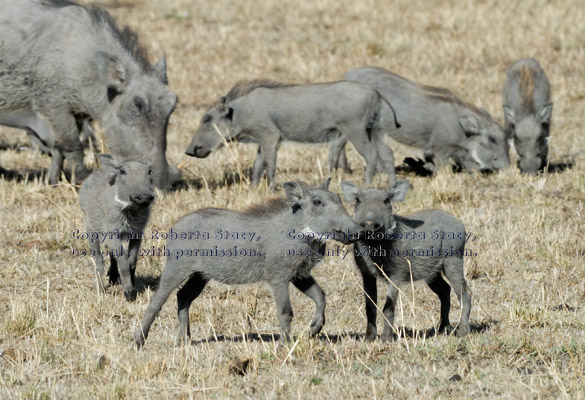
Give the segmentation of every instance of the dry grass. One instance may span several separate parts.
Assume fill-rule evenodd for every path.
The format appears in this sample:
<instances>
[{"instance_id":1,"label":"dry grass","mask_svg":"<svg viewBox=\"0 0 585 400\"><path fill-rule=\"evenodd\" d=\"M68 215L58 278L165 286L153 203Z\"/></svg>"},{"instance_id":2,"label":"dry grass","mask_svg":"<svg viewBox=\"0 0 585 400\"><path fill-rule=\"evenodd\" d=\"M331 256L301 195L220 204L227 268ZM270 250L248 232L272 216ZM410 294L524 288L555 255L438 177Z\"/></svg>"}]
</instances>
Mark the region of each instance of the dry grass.
<instances>
[{"instance_id":1,"label":"dry grass","mask_svg":"<svg viewBox=\"0 0 585 400\"><path fill-rule=\"evenodd\" d=\"M160 194L148 229L167 230L180 216L196 208L211 206L241 208L267 198L266 187L252 188L244 184L224 184L236 170L250 166L256 149L240 144L235 158L225 149L202 161L182 155L205 109L238 80L261 77L296 82L337 80L352 66L378 65L425 83L450 87L501 120L501 86L507 64L528 55L540 59L551 81L555 105L550 157L555 161L574 156L575 167L564 172L537 177L521 176L515 167L494 176L442 173L432 179L409 177L416 188L397 209L402 214L428 207L446 210L461 218L478 239L468 245L478 256L466 259L467 277L473 293L472 320L473 334L467 338L414 336L391 343L364 343L361 337L366 325L358 273L350 261L330 257L314 273L328 295L327 322L319 341L306 338L313 303L293 289L294 329L298 339L289 347L270 340L267 335L277 332L277 320L270 294L264 286L232 287L212 283L191 307L193 346L173 347L177 324L174 295L165 305L142 352L134 349L131 337L153 292L148 286L132 304L126 302L119 287L110 288L102 298L95 293L91 259L72 257L69 249L88 246L70 235L74 229L83 229L76 191L66 184L50 188L37 181L26 183L0 180L0 315L0 397L5 398L351 398L584 398L585 284L584 255L585 139L580 127L585 113L585 9L580 1L442 1L398 0L390 3L374 1L218 1L212 2L135 0L104 1L119 20L138 29L154 60L166 50L171 87L181 96L181 103L171 120L168 155L199 188ZM313 183L323 179L327 153L324 147L284 144L279 155L277 182L300 178ZM405 286L398 312L398 325L416 333L437 325L439 301L429 289L416 283L414 293ZM49 159L27 151L0 151L0 166L25 172L48 167ZM138 268L144 287L152 283L164 267L161 257L140 258ZM363 161L352 150L353 180L363 182ZM2 141L27 144L24 134L2 128ZM250 359L245 375L229 373L235 358ZM418 155L414 150L393 144L398 159ZM165 242L148 239L143 247L162 246ZM457 320L459 309L453 296L452 320ZM332 189L338 190L342 176L336 175ZM263 341L245 334L263 334Z\"/></svg>"}]
</instances>

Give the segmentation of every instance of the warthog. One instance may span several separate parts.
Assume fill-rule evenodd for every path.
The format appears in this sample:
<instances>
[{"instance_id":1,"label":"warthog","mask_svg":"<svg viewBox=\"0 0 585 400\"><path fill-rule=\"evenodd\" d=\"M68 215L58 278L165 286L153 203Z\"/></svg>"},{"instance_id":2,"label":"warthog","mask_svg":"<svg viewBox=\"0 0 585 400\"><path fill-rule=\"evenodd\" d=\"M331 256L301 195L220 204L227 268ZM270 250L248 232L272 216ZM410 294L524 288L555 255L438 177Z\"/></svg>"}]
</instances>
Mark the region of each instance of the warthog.
<instances>
[{"instance_id":1,"label":"warthog","mask_svg":"<svg viewBox=\"0 0 585 400\"><path fill-rule=\"evenodd\" d=\"M369 86L353 82L338 82L302 85L291 85L262 80L238 83L211 108L203 116L197 132L186 151L189 156L204 158L228 140L259 143L258 154L254 162L252 183L257 186L265 169L270 188L274 188L274 179L277 153L281 140L311 143L324 143L341 136L352 143L366 161L366 183L372 183L378 157L391 182L395 182L394 160L393 153L380 139L378 133L381 102L387 103L376 91ZM339 151L330 151L330 166L338 165Z\"/></svg>"},{"instance_id":2,"label":"warthog","mask_svg":"<svg viewBox=\"0 0 585 400\"><path fill-rule=\"evenodd\" d=\"M58 181L63 165L63 156L68 160L76 177L88 175L83 164L83 151L79 135L85 120L95 119L103 129L108 148L122 159L142 158L152 163L156 185L164 189L180 178L179 170L168 166L165 154L167 124L178 97L167 88L166 64L164 57L153 66L148 62L145 50L139 45L137 35L128 28L121 29L107 12L94 6L85 7L68 0L0 0L0 65L0 124L22 129L35 136L52 152L53 158L49 171L49 182L53 184Z\"/></svg>"},{"instance_id":3,"label":"warthog","mask_svg":"<svg viewBox=\"0 0 585 400\"><path fill-rule=\"evenodd\" d=\"M448 89L421 85L383 69L371 67L352 69L344 75L344 79L368 84L375 88L382 96L392 99L392 105L400 118L401 128L396 130L392 121L392 114L383 106L380 118L380 129L399 142L423 150L423 157L427 161L424 167L434 172L439 167L453 163L468 170L497 170L509 167L509 144L502 128L494 121L486 110L477 108L463 101Z\"/></svg>"},{"instance_id":4,"label":"warthog","mask_svg":"<svg viewBox=\"0 0 585 400\"><path fill-rule=\"evenodd\" d=\"M149 219L150 207L154 199L153 185L154 181L153 168L139 161L120 162L114 155L100 153L99 158L102 168L91 174L81 187L79 195L80 204L86 218L86 229L90 244L91 253L95 260L98 274L98 288L103 291L104 260L100 248L101 242L109 249L110 261L109 277L112 284L121 278L125 297L132 302L136 296L134 285L136 263L144 229ZM128 250L124 249L123 242L128 242Z\"/></svg>"},{"instance_id":5,"label":"warthog","mask_svg":"<svg viewBox=\"0 0 585 400\"><path fill-rule=\"evenodd\" d=\"M374 340L377 334L376 321L376 308L377 296L376 277L384 277L387 282L387 296L383 311L385 319L382 339L386 340L391 339L395 305L400 286L411 281L424 280L439 297L441 304L441 315L439 331L449 330L450 288L440 274L444 273L462 305L462 313L458 331L461 336L470 332L469 319L471 303L471 294L464 277L463 260L466 237L465 227L461 221L444 212L435 210L420 211L403 217L392 214L392 203L402 201L409 187L408 181L400 180L389 190L361 189L351 182L342 182L342 190L346 200L355 204L355 220L365 232L355 244L354 258L362 275L365 294L367 323L366 340Z\"/></svg>"},{"instance_id":6,"label":"warthog","mask_svg":"<svg viewBox=\"0 0 585 400\"><path fill-rule=\"evenodd\" d=\"M504 128L513 138L516 150L520 158L518 166L523 173L536 173L546 165L548 152L549 130L553 104L550 100L550 85L545 73L537 60L530 58L515 61L508 69L503 87L503 110L506 123Z\"/></svg>"},{"instance_id":7,"label":"warthog","mask_svg":"<svg viewBox=\"0 0 585 400\"><path fill-rule=\"evenodd\" d=\"M141 324L134 336L136 344L140 349L148 335L151 324L172 291L188 278L177 294L179 327L178 342L183 343L190 337L189 318L189 308L192 302L201 292L209 280L213 279L226 284L245 284L265 281L270 285L275 302L283 339L288 339L293 314L289 296L289 281L315 302L315 313L310 325L310 334L315 335L320 331L325 321L325 295L310 273L323 257L325 246L324 238L330 238L346 243L357 230L357 225L346 212L338 195L328 191L329 180L316 189L295 182L284 183L287 199L276 199L241 212L222 209L202 209L184 217L174 225L169 233L167 262L157 291L152 298Z\"/></svg>"}]
</instances>

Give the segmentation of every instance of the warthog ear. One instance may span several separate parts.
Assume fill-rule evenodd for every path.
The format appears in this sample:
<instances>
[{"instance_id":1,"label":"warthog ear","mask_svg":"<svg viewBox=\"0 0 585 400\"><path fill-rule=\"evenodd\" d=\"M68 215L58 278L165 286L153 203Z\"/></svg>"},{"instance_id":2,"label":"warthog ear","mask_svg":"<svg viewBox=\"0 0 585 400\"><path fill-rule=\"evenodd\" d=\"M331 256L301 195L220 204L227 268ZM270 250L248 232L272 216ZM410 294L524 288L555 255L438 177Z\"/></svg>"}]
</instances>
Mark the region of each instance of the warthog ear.
<instances>
[{"instance_id":1,"label":"warthog ear","mask_svg":"<svg viewBox=\"0 0 585 400\"><path fill-rule=\"evenodd\" d=\"M165 85L168 85L167 69L166 64L166 55L164 52L161 58L153 67L153 69L157 74L161 80Z\"/></svg>"},{"instance_id":2,"label":"warthog ear","mask_svg":"<svg viewBox=\"0 0 585 400\"><path fill-rule=\"evenodd\" d=\"M126 68L124 66L115 56L105 52L100 51L95 54L98 75L101 81L106 85L123 85L126 81L128 77Z\"/></svg>"},{"instance_id":3,"label":"warthog ear","mask_svg":"<svg viewBox=\"0 0 585 400\"><path fill-rule=\"evenodd\" d=\"M103 170L111 174L108 180L109 185L112 186L115 182L118 172L122 167L122 166L117 157L111 154L100 154L98 157L100 163Z\"/></svg>"},{"instance_id":4,"label":"warthog ear","mask_svg":"<svg viewBox=\"0 0 585 400\"><path fill-rule=\"evenodd\" d=\"M544 124L549 124L552 114L553 103L548 103L542 107L538 114L541 123Z\"/></svg>"},{"instance_id":5,"label":"warthog ear","mask_svg":"<svg viewBox=\"0 0 585 400\"><path fill-rule=\"evenodd\" d=\"M103 169L110 169L115 171L119 170L122 166L120 162L115 155L109 154L99 154L98 158Z\"/></svg>"},{"instance_id":6,"label":"warthog ear","mask_svg":"<svg viewBox=\"0 0 585 400\"><path fill-rule=\"evenodd\" d=\"M478 119L474 116L460 116L459 119L459 123L463 130L466 136L468 137L480 134L481 125Z\"/></svg>"},{"instance_id":7,"label":"warthog ear","mask_svg":"<svg viewBox=\"0 0 585 400\"><path fill-rule=\"evenodd\" d=\"M225 118L232 120L233 116L233 108L229 106L228 98L226 96L222 96L219 101L219 109Z\"/></svg>"},{"instance_id":8,"label":"warthog ear","mask_svg":"<svg viewBox=\"0 0 585 400\"><path fill-rule=\"evenodd\" d=\"M122 88L129 78L127 71L123 64L114 56L105 52L97 52L95 55L98 77L101 83L107 87L108 102L111 102L118 94L122 92Z\"/></svg>"},{"instance_id":9,"label":"warthog ear","mask_svg":"<svg viewBox=\"0 0 585 400\"><path fill-rule=\"evenodd\" d=\"M360 192L360 190L358 186L357 186L352 182L349 181L345 181L341 183L342 194L343 193L345 201L349 203L354 203L359 196Z\"/></svg>"},{"instance_id":10,"label":"warthog ear","mask_svg":"<svg viewBox=\"0 0 585 400\"><path fill-rule=\"evenodd\" d=\"M220 112L225 113L227 109L228 100L226 96L222 96L219 101L218 105L219 105Z\"/></svg>"},{"instance_id":11,"label":"warthog ear","mask_svg":"<svg viewBox=\"0 0 585 400\"><path fill-rule=\"evenodd\" d=\"M319 187L319 189L328 190L331 181L331 177L330 177L322 183Z\"/></svg>"},{"instance_id":12,"label":"warthog ear","mask_svg":"<svg viewBox=\"0 0 585 400\"><path fill-rule=\"evenodd\" d=\"M510 107L504 104L503 106L503 110L504 114L506 120L511 123L514 124L516 123L516 119L514 110Z\"/></svg>"},{"instance_id":13,"label":"warthog ear","mask_svg":"<svg viewBox=\"0 0 585 400\"><path fill-rule=\"evenodd\" d=\"M389 191L389 195L391 202L402 202L404 199L408 190L412 186L408 180L397 180Z\"/></svg>"},{"instance_id":14,"label":"warthog ear","mask_svg":"<svg viewBox=\"0 0 585 400\"><path fill-rule=\"evenodd\" d=\"M288 201L292 203L298 203L304 196L302 185L297 182L286 182L283 186L286 192L287 198Z\"/></svg>"}]
</instances>

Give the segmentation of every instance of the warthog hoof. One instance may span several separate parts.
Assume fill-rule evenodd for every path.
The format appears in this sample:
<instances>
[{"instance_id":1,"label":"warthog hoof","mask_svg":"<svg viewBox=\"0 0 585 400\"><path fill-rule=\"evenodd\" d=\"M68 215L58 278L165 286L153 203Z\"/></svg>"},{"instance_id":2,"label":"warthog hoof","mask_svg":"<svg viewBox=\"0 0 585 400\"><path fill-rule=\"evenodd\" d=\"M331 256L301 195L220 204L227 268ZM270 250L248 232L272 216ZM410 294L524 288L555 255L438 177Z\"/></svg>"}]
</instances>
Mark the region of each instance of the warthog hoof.
<instances>
[{"instance_id":1,"label":"warthog hoof","mask_svg":"<svg viewBox=\"0 0 585 400\"><path fill-rule=\"evenodd\" d=\"M452 329L451 325L441 325L438 330L438 333L441 334L450 335L453 331L453 327Z\"/></svg>"},{"instance_id":2,"label":"warthog hoof","mask_svg":"<svg viewBox=\"0 0 585 400\"><path fill-rule=\"evenodd\" d=\"M377 331L375 327L369 326L368 325L366 332L365 339L367 342L371 342L375 340L377 337Z\"/></svg>"},{"instance_id":3,"label":"warthog hoof","mask_svg":"<svg viewBox=\"0 0 585 400\"><path fill-rule=\"evenodd\" d=\"M136 291L134 288L130 290L124 290L124 295L127 301L132 302L136 300Z\"/></svg>"},{"instance_id":4,"label":"warthog hoof","mask_svg":"<svg viewBox=\"0 0 585 400\"><path fill-rule=\"evenodd\" d=\"M458 337L462 337L466 336L470 334L470 330L469 326L463 327L464 326L459 326L457 330L457 335Z\"/></svg>"},{"instance_id":5,"label":"warthog hoof","mask_svg":"<svg viewBox=\"0 0 585 400\"><path fill-rule=\"evenodd\" d=\"M380 336L381 341L386 342L390 342L394 341L398 339L398 334L397 334L392 331L388 331L390 332L385 332Z\"/></svg>"},{"instance_id":6,"label":"warthog hoof","mask_svg":"<svg viewBox=\"0 0 585 400\"><path fill-rule=\"evenodd\" d=\"M135 334L134 337L135 342L138 349L140 349L144 344L146 339L142 332L143 331L139 328Z\"/></svg>"}]
</instances>

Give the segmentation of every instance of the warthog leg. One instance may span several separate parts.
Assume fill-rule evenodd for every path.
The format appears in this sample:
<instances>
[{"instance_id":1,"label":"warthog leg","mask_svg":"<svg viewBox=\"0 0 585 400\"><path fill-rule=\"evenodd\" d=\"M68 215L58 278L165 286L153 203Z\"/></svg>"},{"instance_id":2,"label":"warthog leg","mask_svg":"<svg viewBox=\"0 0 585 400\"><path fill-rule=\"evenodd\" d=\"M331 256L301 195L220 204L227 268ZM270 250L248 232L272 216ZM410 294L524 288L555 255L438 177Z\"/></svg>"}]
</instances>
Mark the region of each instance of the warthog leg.
<instances>
[{"instance_id":1,"label":"warthog leg","mask_svg":"<svg viewBox=\"0 0 585 400\"><path fill-rule=\"evenodd\" d=\"M444 332L449 333L450 325L449 315L450 307L450 294L451 288L448 283L444 280L439 273L432 281L427 284L433 292L436 293L440 300L441 304L441 315L440 319L439 332Z\"/></svg>"},{"instance_id":2,"label":"warthog leg","mask_svg":"<svg viewBox=\"0 0 585 400\"><path fill-rule=\"evenodd\" d=\"M100 251L100 245L98 240L90 240L90 247L93 252L93 257L95 261L96 265L96 273L97 287L99 292L104 292L103 274L104 276L104 264L103 257Z\"/></svg>"},{"instance_id":3,"label":"warthog leg","mask_svg":"<svg viewBox=\"0 0 585 400\"><path fill-rule=\"evenodd\" d=\"M296 287L315 302L315 313L310 326L310 335L314 336L320 332L325 322L325 309L326 301L324 292L314 279L314 278L310 276L308 277L298 277L293 279L292 282Z\"/></svg>"},{"instance_id":4,"label":"warthog leg","mask_svg":"<svg viewBox=\"0 0 585 400\"><path fill-rule=\"evenodd\" d=\"M293 316L293 310L290 301L289 286L289 282L273 282L271 285L275 302L281 330L281 340L286 341L290 341L290 326Z\"/></svg>"},{"instance_id":5,"label":"warthog leg","mask_svg":"<svg viewBox=\"0 0 585 400\"><path fill-rule=\"evenodd\" d=\"M139 250L141 243L141 238L133 238L129 240L128 253L128 259L130 271L131 281L134 286L135 280L135 275L137 259Z\"/></svg>"},{"instance_id":6,"label":"warthog leg","mask_svg":"<svg viewBox=\"0 0 585 400\"><path fill-rule=\"evenodd\" d=\"M397 285L400 282L394 282L391 280L388 282L386 300L383 310L384 320L384 329L382 334L381 339L385 341L391 340L393 337L393 330L394 314L396 302L399 291Z\"/></svg>"},{"instance_id":7,"label":"warthog leg","mask_svg":"<svg viewBox=\"0 0 585 400\"><path fill-rule=\"evenodd\" d=\"M264 171L264 163L262 155L260 146L259 146L257 151L257 155L255 159L253 167L252 182L253 185L256 186L260 183L261 178Z\"/></svg>"},{"instance_id":8,"label":"warthog leg","mask_svg":"<svg viewBox=\"0 0 585 400\"><path fill-rule=\"evenodd\" d=\"M377 309L377 295L376 276L371 274L367 265L363 257L356 257L355 260L362 274L363 286L365 301L366 316L367 320L366 335L365 337L366 341L372 341L376 339L377 333L376 323Z\"/></svg>"},{"instance_id":9,"label":"warthog leg","mask_svg":"<svg viewBox=\"0 0 585 400\"><path fill-rule=\"evenodd\" d=\"M189 310L191 304L200 294L208 282L200 273L194 273L177 293L178 315L179 325L178 329L177 344L188 344L191 335L190 331Z\"/></svg>"},{"instance_id":10,"label":"warthog leg","mask_svg":"<svg viewBox=\"0 0 585 400\"><path fill-rule=\"evenodd\" d=\"M460 336L464 336L470 332L470 325L469 320L471 305L471 291L466 282L464 276L463 261L463 257L448 257L444 264L444 269L445 275L449 281L453 290L454 290L461 305L461 317L457 333Z\"/></svg>"},{"instance_id":11,"label":"warthog leg","mask_svg":"<svg viewBox=\"0 0 585 400\"><path fill-rule=\"evenodd\" d=\"M136 331L134 335L135 342L138 348L142 347L148 335L152 323L160 311L172 291L176 288L189 276L190 272L184 269L175 268L170 259L162 274L158 289L151 299L145 315L142 320L141 325Z\"/></svg>"},{"instance_id":12,"label":"warthog leg","mask_svg":"<svg viewBox=\"0 0 585 400\"><path fill-rule=\"evenodd\" d=\"M276 167L277 153L280 143L280 137L276 134L272 132L268 131L266 135L261 139L259 147L262 157L264 168L266 171L269 189L274 191L275 187L275 173Z\"/></svg>"}]
</instances>

